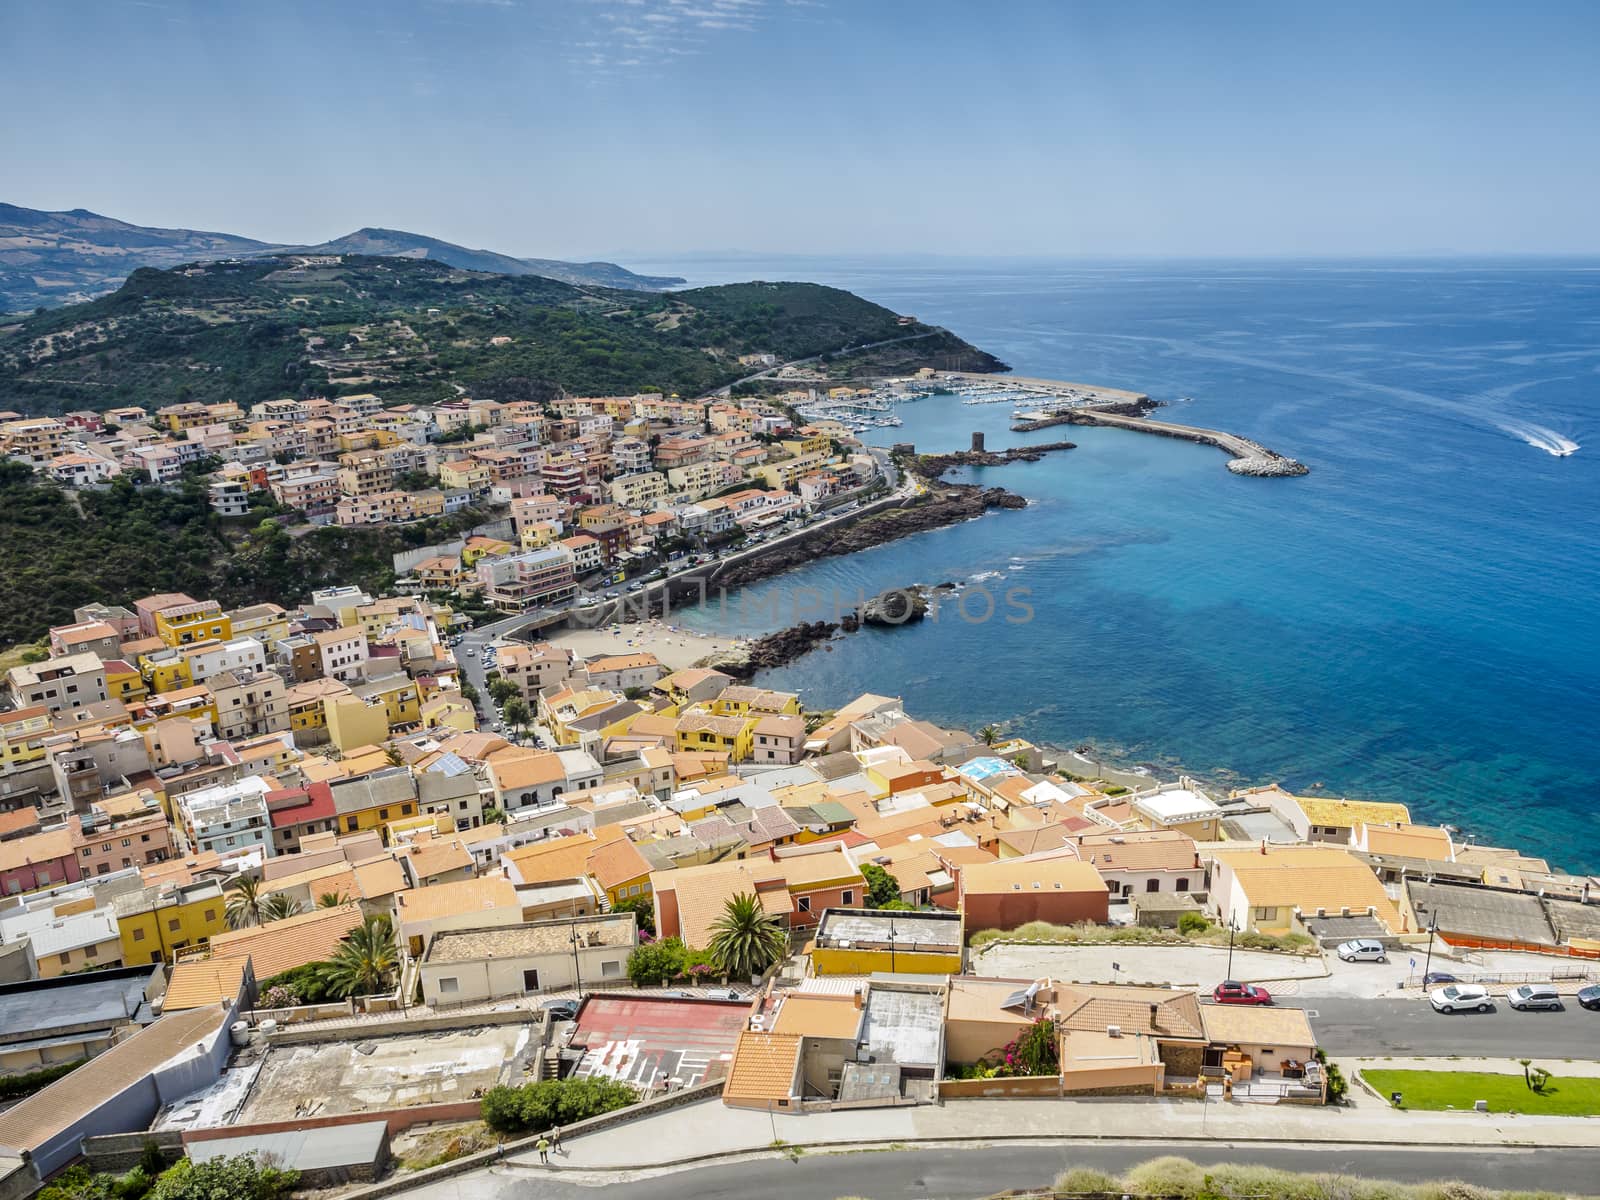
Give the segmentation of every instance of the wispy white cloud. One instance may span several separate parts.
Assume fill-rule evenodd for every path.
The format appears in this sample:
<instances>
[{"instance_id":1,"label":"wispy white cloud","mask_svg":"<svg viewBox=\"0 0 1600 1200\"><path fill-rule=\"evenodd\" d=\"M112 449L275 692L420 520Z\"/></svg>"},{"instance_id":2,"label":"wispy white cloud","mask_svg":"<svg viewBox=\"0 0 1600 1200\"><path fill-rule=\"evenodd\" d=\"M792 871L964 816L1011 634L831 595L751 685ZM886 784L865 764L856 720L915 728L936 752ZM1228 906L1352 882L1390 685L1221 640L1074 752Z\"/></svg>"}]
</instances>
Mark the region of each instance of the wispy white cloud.
<instances>
[{"instance_id":1,"label":"wispy white cloud","mask_svg":"<svg viewBox=\"0 0 1600 1200\"><path fill-rule=\"evenodd\" d=\"M786 0L587 0L586 4L565 10L575 18L566 26L563 59L581 73L598 76L657 68L670 61L706 52L718 38L751 32L780 15L788 5ZM817 5L820 0L805 0L808 5Z\"/></svg>"}]
</instances>

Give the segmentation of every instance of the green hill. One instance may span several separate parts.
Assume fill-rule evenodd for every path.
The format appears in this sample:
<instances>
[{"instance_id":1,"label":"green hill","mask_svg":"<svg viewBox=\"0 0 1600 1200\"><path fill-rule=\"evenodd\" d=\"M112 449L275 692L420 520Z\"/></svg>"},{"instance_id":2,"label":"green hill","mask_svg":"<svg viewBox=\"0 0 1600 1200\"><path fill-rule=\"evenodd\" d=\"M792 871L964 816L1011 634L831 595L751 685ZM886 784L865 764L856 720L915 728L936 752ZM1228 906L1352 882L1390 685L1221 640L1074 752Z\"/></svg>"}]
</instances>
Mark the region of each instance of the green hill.
<instances>
[{"instance_id":1,"label":"green hill","mask_svg":"<svg viewBox=\"0 0 1600 1200\"><path fill-rule=\"evenodd\" d=\"M387 403L436 401L466 391L483 399L542 400L560 393L598 395L654 390L695 396L745 376L739 356L771 352L783 360L831 355L882 342L894 343L897 369L959 360L967 370L1001 370L1002 364L946 331L912 322L846 291L805 283L751 283L673 293L652 293L570 284L540 276L492 274L455 268L431 259L285 255L135 272L118 291L95 300L37 314L0 327L0 407L39 415L135 404L151 408L182 400L256 402L284 396L379 392ZM868 369L870 355L849 357L838 373Z\"/></svg>"}]
</instances>

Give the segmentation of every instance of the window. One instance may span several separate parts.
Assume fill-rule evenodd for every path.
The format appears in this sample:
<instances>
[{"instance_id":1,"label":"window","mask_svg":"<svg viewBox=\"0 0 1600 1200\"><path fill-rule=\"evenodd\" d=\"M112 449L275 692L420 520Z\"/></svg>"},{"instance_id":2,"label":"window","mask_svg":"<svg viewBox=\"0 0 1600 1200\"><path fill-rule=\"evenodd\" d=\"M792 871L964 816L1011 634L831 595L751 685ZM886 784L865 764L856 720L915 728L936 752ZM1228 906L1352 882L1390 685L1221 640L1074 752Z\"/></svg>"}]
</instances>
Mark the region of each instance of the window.
<instances>
[{"instance_id":1,"label":"window","mask_svg":"<svg viewBox=\"0 0 1600 1200\"><path fill-rule=\"evenodd\" d=\"M124 838L120 840L123 848L128 848L131 844L131 838Z\"/></svg>"},{"instance_id":2,"label":"window","mask_svg":"<svg viewBox=\"0 0 1600 1200\"><path fill-rule=\"evenodd\" d=\"M111 848L111 844L109 842L101 844L100 848L102 852L109 852Z\"/></svg>"},{"instance_id":3,"label":"window","mask_svg":"<svg viewBox=\"0 0 1600 1200\"><path fill-rule=\"evenodd\" d=\"M609 960L601 963L601 976L604 978L620 977L622 970L622 964L620 960Z\"/></svg>"},{"instance_id":4,"label":"window","mask_svg":"<svg viewBox=\"0 0 1600 1200\"><path fill-rule=\"evenodd\" d=\"M147 832L146 834L142 834L140 839L142 843L148 843L150 840L150 836Z\"/></svg>"},{"instance_id":5,"label":"window","mask_svg":"<svg viewBox=\"0 0 1600 1200\"><path fill-rule=\"evenodd\" d=\"M439 978L439 991L441 995L452 994L457 994L459 991L459 982L457 978L451 977Z\"/></svg>"},{"instance_id":6,"label":"window","mask_svg":"<svg viewBox=\"0 0 1600 1200\"><path fill-rule=\"evenodd\" d=\"M84 954L86 958L96 958L98 954L98 950L97 946L91 944L84 948Z\"/></svg>"},{"instance_id":7,"label":"window","mask_svg":"<svg viewBox=\"0 0 1600 1200\"><path fill-rule=\"evenodd\" d=\"M389 810L386 808L380 808L379 813L379 819L385 821L389 819Z\"/></svg>"},{"instance_id":8,"label":"window","mask_svg":"<svg viewBox=\"0 0 1600 1200\"><path fill-rule=\"evenodd\" d=\"M214 921L216 917L215 909L208 908L203 911L203 917L205 921L210 922Z\"/></svg>"},{"instance_id":9,"label":"window","mask_svg":"<svg viewBox=\"0 0 1600 1200\"><path fill-rule=\"evenodd\" d=\"M181 927L180 919L174 918L168 920L168 926L169 932L178 932Z\"/></svg>"},{"instance_id":10,"label":"window","mask_svg":"<svg viewBox=\"0 0 1600 1200\"><path fill-rule=\"evenodd\" d=\"M1146 881L1146 893L1155 893L1160 891L1160 883L1159 879L1153 878Z\"/></svg>"},{"instance_id":11,"label":"window","mask_svg":"<svg viewBox=\"0 0 1600 1200\"><path fill-rule=\"evenodd\" d=\"M88 858L91 853L91 849L88 847L84 847L81 851L81 857Z\"/></svg>"},{"instance_id":12,"label":"window","mask_svg":"<svg viewBox=\"0 0 1600 1200\"><path fill-rule=\"evenodd\" d=\"M347 816L347 830L353 832L358 829L358 819L356 815Z\"/></svg>"},{"instance_id":13,"label":"window","mask_svg":"<svg viewBox=\"0 0 1600 1200\"><path fill-rule=\"evenodd\" d=\"M841 894L841 904L848 907L854 903L854 894L852 889L844 889Z\"/></svg>"},{"instance_id":14,"label":"window","mask_svg":"<svg viewBox=\"0 0 1600 1200\"><path fill-rule=\"evenodd\" d=\"M1181 893L1189 891L1189 883L1188 879L1184 877L1180 877L1175 882L1175 890Z\"/></svg>"},{"instance_id":15,"label":"window","mask_svg":"<svg viewBox=\"0 0 1600 1200\"><path fill-rule=\"evenodd\" d=\"M811 912L811 898L807 896L798 897L797 906L799 912L806 913Z\"/></svg>"},{"instance_id":16,"label":"window","mask_svg":"<svg viewBox=\"0 0 1600 1200\"><path fill-rule=\"evenodd\" d=\"M133 931L133 935L132 940L135 942L140 942L145 940L146 931L142 928L135 928Z\"/></svg>"},{"instance_id":17,"label":"window","mask_svg":"<svg viewBox=\"0 0 1600 1200\"><path fill-rule=\"evenodd\" d=\"M539 981L537 969L525 969L523 972L523 987L525 992L535 992L539 990Z\"/></svg>"}]
</instances>

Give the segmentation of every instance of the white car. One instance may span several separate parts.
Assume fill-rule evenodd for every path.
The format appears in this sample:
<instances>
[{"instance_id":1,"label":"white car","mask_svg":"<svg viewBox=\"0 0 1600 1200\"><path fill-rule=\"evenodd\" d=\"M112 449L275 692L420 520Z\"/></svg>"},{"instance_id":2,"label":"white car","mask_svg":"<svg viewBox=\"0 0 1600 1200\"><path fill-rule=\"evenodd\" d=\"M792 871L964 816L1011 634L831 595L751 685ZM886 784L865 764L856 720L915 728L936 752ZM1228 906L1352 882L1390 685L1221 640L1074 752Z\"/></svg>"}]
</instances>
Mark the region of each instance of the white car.
<instances>
[{"instance_id":1,"label":"white car","mask_svg":"<svg viewBox=\"0 0 1600 1200\"><path fill-rule=\"evenodd\" d=\"M1488 991L1482 986L1466 984L1451 984L1434 990L1428 994L1429 1002L1435 1010L1441 1013L1451 1013L1465 1011L1490 1012L1494 1006Z\"/></svg>"},{"instance_id":2,"label":"white car","mask_svg":"<svg viewBox=\"0 0 1600 1200\"><path fill-rule=\"evenodd\" d=\"M1355 939L1338 945L1336 949L1337 956L1344 962L1377 962L1382 963L1387 961L1386 947L1381 942L1370 939Z\"/></svg>"}]
</instances>

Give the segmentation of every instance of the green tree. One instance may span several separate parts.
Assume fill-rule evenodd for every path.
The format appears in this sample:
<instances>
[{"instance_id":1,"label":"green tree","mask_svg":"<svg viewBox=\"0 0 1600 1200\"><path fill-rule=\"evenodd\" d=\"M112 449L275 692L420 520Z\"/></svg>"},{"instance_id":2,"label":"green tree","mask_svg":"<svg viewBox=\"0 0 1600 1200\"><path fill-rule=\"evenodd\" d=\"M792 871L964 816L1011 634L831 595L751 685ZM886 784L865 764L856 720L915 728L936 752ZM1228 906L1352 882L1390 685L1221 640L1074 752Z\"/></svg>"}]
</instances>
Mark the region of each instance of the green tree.
<instances>
[{"instance_id":1,"label":"green tree","mask_svg":"<svg viewBox=\"0 0 1600 1200\"><path fill-rule=\"evenodd\" d=\"M470 681L464 678L460 682L460 691L463 698L470 704L476 704L479 698L479 693L476 687Z\"/></svg>"},{"instance_id":2,"label":"green tree","mask_svg":"<svg viewBox=\"0 0 1600 1200\"><path fill-rule=\"evenodd\" d=\"M403 756L396 745L391 744L385 747L384 754L386 760L390 766L398 767L404 765L404 760Z\"/></svg>"},{"instance_id":3,"label":"green tree","mask_svg":"<svg viewBox=\"0 0 1600 1200\"><path fill-rule=\"evenodd\" d=\"M318 896L315 906L320 909L334 908L352 902L347 894L335 891L323 893Z\"/></svg>"},{"instance_id":4,"label":"green tree","mask_svg":"<svg viewBox=\"0 0 1600 1200\"><path fill-rule=\"evenodd\" d=\"M482 809L482 820L485 825L493 823L504 824L508 822L508 815L502 810L492 805Z\"/></svg>"},{"instance_id":5,"label":"green tree","mask_svg":"<svg viewBox=\"0 0 1600 1200\"><path fill-rule=\"evenodd\" d=\"M262 910L265 898L260 895L260 881L250 875L239 875L230 880L226 886L225 921L230 929L242 929L262 923Z\"/></svg>"},{"instance_id":6,"label":"green tree","mask_svg":"<svg viewBox=\"0 0 1600 1200\"><path fill-rule=\"evenodd\" d=\"M1002 738L1002 732L999 727L993 724L987 724L978 731L978 736L985 746L994 747Z\"/></svg>"},{"instance_id":7,"label":"green tree","mask_svg":"<svg viewBox=\"0 0 1600 1200\"><path fill-rule=\"evenodd\" d=\"M381 993L394 986L399 958L392 925L386 916L369 916L340 945L330 960L325 964L323 973L332 995L340 998Z\"/></svg>"},{"instance_id":8,"label":"green tree","mask_svg":"<svg viewBox=\"0 0 1600 1200\"><path fill-rule=\"evenodd\" d=\"M1181 935L1186 937L1205 932L1210 927L1210 923L1202 914L1195 912L1185 912L1179 916L1177 926L1178 931Z\"/></svg>"},{"instance_id":9,"label":"green tree","mask_svg":"<svg viewBox=\"0 0 1600 1200\"><path fill-rule=\"evenodd\" d=\"M901 892L899 881L886 869L874 863L862 864L861 871L867 883L866 906L873 908L881 908L900 900Z\"/></svg>"},{"instance_id":10,"label":"green tree","mask_svg":"<svg viewBox=\"0 0 1600 1200\"><path fill-rule=\"evenodd\" d=\"M626 972L631 982L638 986L659 985L673 980L683 972L687 964L687 950L678 938L667 938L659 941L642 943L631 952L626 964Z\"/></svg>"},{"instance_id":11,"label":"green tree","mask_svg":"<svg viewBox=\"0 0 1600 1200\"><path fill-rule=\"evenodd\" d=\"M638 928L641 932L654 935L656 931L653 896L643 895L626 899L613 905L612 912L630 912L634 914Z\"/></svg>"},{"instance_id":12,"label":"green tree","mask_svg":"<svg viewBox=\"0 0 1600 1200\"><path fill-rule=\"evenodd\" d=\"M708 948L715 964L729 977L755 977L787 954L788 940L784 928L763 910L757 897L751 893L741 893L727 900L723 913L711 927L712 937Z\"/></svg>"},{"instance_id":13,"label":"green tree","mask_svg":"<svg viewBox=\"0 0 1600 1200\"><path fill-rule=\"evenodd\" d=\"M233 1157L213 1159L200 1163L184 1158L163 1172L148 1195L149 1200L288 1200L300 1173L263 1165L251 1154Z\"/></svg>"},{"instance_id":14,"label":"green tree","mask_svg":"<svg viewBox=\"0 0 1600 1200\"><path fill-rule=\"evenodd\" d=\"M297 915L302 911L300 901L284 892L277 892L267 897L260 905L260 920L262 924L284 919Z\"/></svg>"},{"instance_id":15,"label":"green tree","mask_svg":"<svg viewBox=\"0 0 1600 1200\"><path fill-rule=\"evenodd\" d=\"M527 702L518 697L508 702L503 709L505 721L519 732L532 722L533 714Z\"/></svg>"},{"instance_id":16,"label":"green tree","mask_svg":"<svg viewBox=\"0 0 1600 1200\"><path fill-rule=\"evenodd\" d=\"M487 688L494 702L503 706L509 701L520 696L520 692L516 685L507 679L498 677L488 681Z\"/></svg>"}]
</instances>

